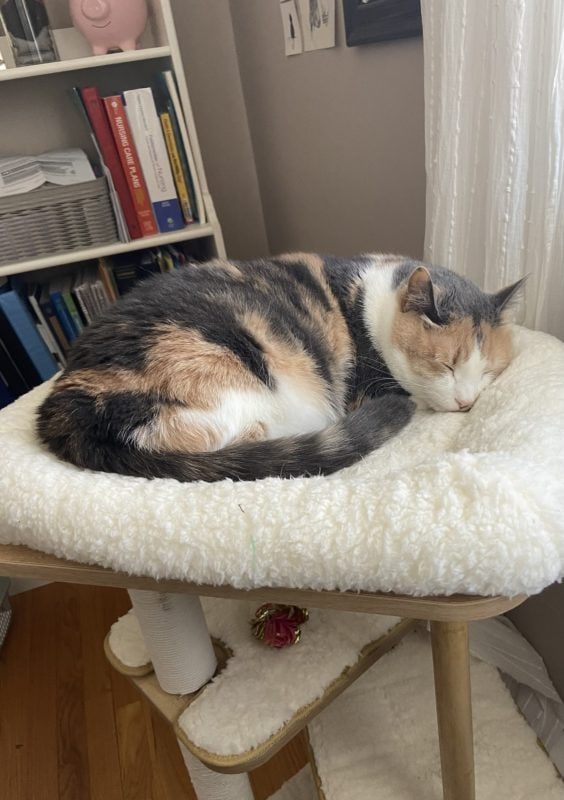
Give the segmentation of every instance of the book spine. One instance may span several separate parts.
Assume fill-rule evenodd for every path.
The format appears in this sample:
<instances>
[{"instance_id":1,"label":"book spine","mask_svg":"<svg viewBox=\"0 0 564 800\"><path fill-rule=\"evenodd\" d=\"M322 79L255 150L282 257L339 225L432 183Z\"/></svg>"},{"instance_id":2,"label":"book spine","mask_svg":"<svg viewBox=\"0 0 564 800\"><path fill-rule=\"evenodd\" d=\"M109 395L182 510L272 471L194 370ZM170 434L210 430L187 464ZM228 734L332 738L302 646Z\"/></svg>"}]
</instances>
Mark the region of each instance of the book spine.
<instances>
[{"instance_id":1,"label":"book spine","mask_svg":"<svg viewBox=\"0 0 564 800\"><path fill-rule=\"evenodd\" d=\"M91 324L92 320L88 307L83 296L84 287L78 286L73 289L73 294L76 304L80 311L84 320L85 325Z\"/></svg>"},{"instance_id":2,"label":"book spine","mask_svg":"<svg viewBox=\"0 0 564 800\"><path fill-rule=\"evenodd\" d=\"M7 383L4 379L2 374L0 371L0 409L5 407L12 403L15 398L11 392Z\"/></svg>"},{"instance_id":3,"label":"book spine","mask_svg":"<svg viewBox=\"0 0 564 800\"><path fill-rule=\"evenodd\" d=\"M167 111L160 114L160 119L163 132L179 200L184 218L185 222L189 224L194 221L194 217L191 205L187 182L182 165L179 149L174 133L171 117Z\"/></svg>"},{"instance_id":4,"label":"book spine","mask_svg":"<svg viewBox=\"0 0 564 800\"><path fill-rule=\"evenodd\" d=\"M118 295L117 287L114 278L113 273L104 259L100 259L98 265L98 273L103 285L108 298L112 303L116 302Z\"/></svg>"},{"instance_id":5,"label":"book spine","mask_svg":"<svg viewBox=\"0 0 564 800\"><path fill-rule=\"evenodd\" d=\"M101 280L96 281L96 283L92 284L92 290L96 299L101 313L110 306L110 301L107 295L103 284Z\"/></svg>"},{"instance_id":6,"label":"book spine","mask_svg":"<svg viewBox=\"0 0 564 800\"><path fill-rule=\"evenodd\" d=\"M12 290L0 295L0 307L15 336L20 343L28 359L39 378L40 382L48 379L58 372L58 366L38 332L30 312L22 299L16 291Z\"/></svg>"},{"instance_id":7,"label":"book spine","mask_svg":"<svg viewBox=\"0 0 564 800\"><path fill-rule=\"evenodd\" d=\"M55 312L66 337L70 343L72 342L78 337L74 327L74 324L65 304L62 293L58 291L51 292L51 298Z\"/></svg>"},{"instance_id":8,"label":"book spine","mask_svg":"<svg viewBox=\"0 0 564 800\"><path fill-rule=\"evenodd\" d=\"M114 269L114 276L120 295L124 295L134 287L138 283L139 279L137 271L134 267L129 266L125 267L117 266Z\"/></svg>"},{"instance_id":9,"label":"book spine","mask_svg":"<svg viewBox=\"0 0 564 800\"><path fill-rule=\"evenodd\" d=\"M118 152L138 218L140 222L143 235L150 236L158 234L158 230L138 155L127 119L122 99L119 95L103 98L103 100Z\"/></svg>"},{"instance_id":10,"label":"book spine","mask_svg":"<svg viewBox=\"0 0 564 800\"><path fill-rule=\"evenodd\" d=\"M53 356L61 366L65 366L66 360L46 317L41 307L34 287L28 295L28 301L36 318L37 326L48 348Z\"/></svg>"},{"instance_id":11,"label":"book spine","mask_svg":"<svg viewBox=\"0 0 564 800\"><path fill-rule=\"evenodd\" d=\"M103 103L98 91L95 87L88 87L80 90L81 98L105 164L111 175L118 196L131 238L136 239L143 237L141 222L137 215L133 200L108 119Z\"/></svg>"},{"instance_id":12,"label":"book spine","mask_svg":"<svg viewBox=\"0 0 564 800\"><path fill-rule=\"evenodd\" d=\"M40 303L44 316L52 331L63 353L65 353L69 350L70 344L60 324L52 303L50 299L44 299L42 296Z\"/></svg>"},{"instance_id":13,"label":"book spine","mask_svg":"<svg viewBox=\"0 0 564 800\"><path fill-rule=\"evenodd\" d=\"M68 312L69 313L78 336L83 332L84 327L76 306L72 297L70 290L63 293L63 299Z\"/></svg>"},{"instance_id":14,"label":"book spine","mask_svg":"<svg viewBox=\"0 0 564 800\"><path fill-rule=\"evenodd\" d=\"M26 381L21 371L15 363L2 339L0 337L0 372L12 395L18 397L25 393L29 390L30 386Z\"/></svg>"},{"instance_id":15,"label":"book spine","mask_svg":"<svg viewBox=\"0 0 564 800\"><path fill-rule=\"evenodd\" d=\"M176 191L165 142L151 89L143 88L124 92L125 108L131 131L139 157L156 220L161 233L182 229L185 225Z\"/></svg>"},{"instance_id":16,"label":"book spine","mask_svg":"<svg viewBox=\"0 0 564 800\"><path fill-rule=\"evenodd\" d=\"M165 71L162 75L170 100L168 108L171 113L173 123L178 133L178 140L183 143L188 164L190 177L195 199L193 204L195 211L197 220L202 224L206 220L203 198L198 179L194 155L191 147L189 134L184 117L181 102L179 98L173 73L170 71Z\"/></svg>"}]
</instances>

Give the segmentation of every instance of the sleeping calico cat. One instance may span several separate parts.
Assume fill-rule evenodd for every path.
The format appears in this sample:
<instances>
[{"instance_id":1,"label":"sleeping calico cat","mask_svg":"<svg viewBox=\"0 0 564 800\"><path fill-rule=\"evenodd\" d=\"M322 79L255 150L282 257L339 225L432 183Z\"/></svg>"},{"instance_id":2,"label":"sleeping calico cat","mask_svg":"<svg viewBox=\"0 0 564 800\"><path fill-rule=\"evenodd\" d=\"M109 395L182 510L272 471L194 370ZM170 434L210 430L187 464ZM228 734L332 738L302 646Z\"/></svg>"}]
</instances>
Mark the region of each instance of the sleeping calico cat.
<instances>
[{"instance_id":1,"label":"sleeping calico cat","mask_svg":"<svg viewBox=\"0 0 564 800\"><path fill-rule=\"evenodd\" d=\"M66 369L39 410L38 431L41 440L59 457L81 467L136 476L174 478L180 481L246 480L330 473L354 463L397 433L411 418L416 401L439 411L467 411L484 388L507 367L511 357L511 334L503 324L503 311L521 283L489 295L453 272L392 255L369 255L347 260L304 253L248 262L215 261L148 279L91 325L73 347Z\"/></svg>"}]
</instances>

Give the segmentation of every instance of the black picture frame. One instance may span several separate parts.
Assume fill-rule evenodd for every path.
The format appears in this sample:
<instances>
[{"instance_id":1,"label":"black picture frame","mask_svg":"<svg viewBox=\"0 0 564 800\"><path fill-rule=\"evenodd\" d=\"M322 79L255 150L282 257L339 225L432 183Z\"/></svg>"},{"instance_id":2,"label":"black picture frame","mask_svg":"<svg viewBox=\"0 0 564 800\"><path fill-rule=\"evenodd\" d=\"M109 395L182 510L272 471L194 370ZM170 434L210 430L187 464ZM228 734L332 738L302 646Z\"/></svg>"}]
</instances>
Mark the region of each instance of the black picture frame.
<instances>
[{"instance_id":1,"label":"black picture frame","mask_svg":"<svg viewBox=\"0 0 564 800\"><path fill-rule=\"evenodd\" d=\"M351 47L361 45L400 39L418 37L422 35L421 0L343 0L346 37L347 46Z\"/></svg>"}]
</instances>

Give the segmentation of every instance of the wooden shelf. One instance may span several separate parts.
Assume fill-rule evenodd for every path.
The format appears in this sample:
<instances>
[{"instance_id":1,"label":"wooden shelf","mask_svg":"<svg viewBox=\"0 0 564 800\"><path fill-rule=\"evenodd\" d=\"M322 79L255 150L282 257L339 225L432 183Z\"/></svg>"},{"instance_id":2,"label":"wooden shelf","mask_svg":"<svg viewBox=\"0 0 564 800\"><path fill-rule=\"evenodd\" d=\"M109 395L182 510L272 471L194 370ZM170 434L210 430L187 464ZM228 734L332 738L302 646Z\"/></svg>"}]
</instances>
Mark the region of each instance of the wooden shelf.
<instances>
[{"instance_id":1,"label":"wooden shelf","mask_svg":"<svg viewBox=\"0 0 564 800\"><path fill-rule=\"evenodd\" d=\"M41 64L12 68L0 71L0 82L26 78L46 76L66 72L70 72L140 61L160 59L171 56L171 48L167 46L162 46L132 51L112 53L107 55L93 56Z\"/></svg>"},{"instance_id":2,"label":"wooden shelf","mask_svg":"<svg viewBox=\"0 0 564 800\"><path fill-rule=\"evenodd\" d=\"M7 276L45 269L62 265L151 248L184 241L214 236L215 232L213 227L209 224L194 224L175 232L137 239L128 243L116 242L96 247L80 250L76 250L20 262L0 266L0 277Z\"/></svg>"}]
</instances>

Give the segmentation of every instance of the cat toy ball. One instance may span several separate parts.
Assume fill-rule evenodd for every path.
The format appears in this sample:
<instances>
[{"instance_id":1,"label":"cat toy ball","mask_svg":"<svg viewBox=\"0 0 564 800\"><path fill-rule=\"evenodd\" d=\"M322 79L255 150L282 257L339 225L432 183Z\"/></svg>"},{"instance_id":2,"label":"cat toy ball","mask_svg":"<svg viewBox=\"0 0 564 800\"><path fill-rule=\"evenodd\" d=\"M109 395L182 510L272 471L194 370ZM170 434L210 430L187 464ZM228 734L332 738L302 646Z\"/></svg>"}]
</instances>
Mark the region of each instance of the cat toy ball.
<instances>
[{"instance_id":1,"label":"cat toy ball","mask_svg":"<svg viewBox=\"0 0 564 800\"><path fill-rule=\"evenodd\" d=\"M258 608L251 622L252 633L258 640L273 648L282 648L299 643L301 633L300 625L307 621L309 617L308 610L290 605L266 604Z\"/></svg>"}]
</instances>

